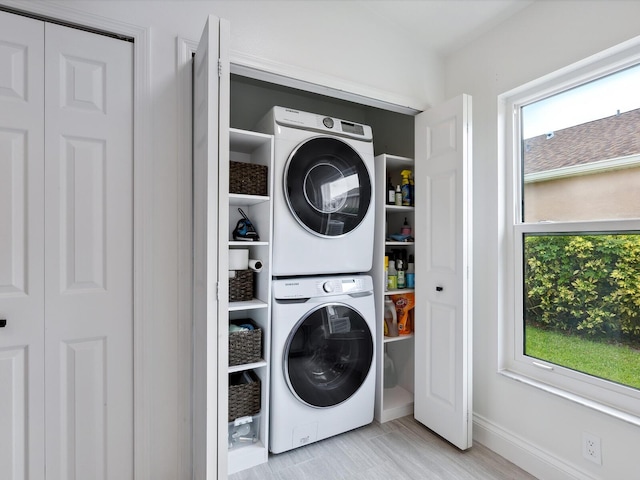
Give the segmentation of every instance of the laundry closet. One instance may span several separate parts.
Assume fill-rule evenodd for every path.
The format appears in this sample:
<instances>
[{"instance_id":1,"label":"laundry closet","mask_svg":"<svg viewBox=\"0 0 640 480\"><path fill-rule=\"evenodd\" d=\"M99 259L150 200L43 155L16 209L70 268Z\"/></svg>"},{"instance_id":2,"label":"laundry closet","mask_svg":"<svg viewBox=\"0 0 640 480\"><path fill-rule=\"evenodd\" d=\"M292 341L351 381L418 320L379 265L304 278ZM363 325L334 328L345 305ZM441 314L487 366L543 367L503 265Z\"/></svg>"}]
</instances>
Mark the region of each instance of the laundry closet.
<instances>
[{"instance_id":1,"label":"laundry closet","mask_svg":"<svg viewBox=\"0 0 640 480\"><path fill-rule=\"evenodd\" d=\"M376 375L375 396L376 419L382 422L415 412L416 418L463 450L471 445L470 411L469 272L470 209L469 170L471 98L463 96L422 114L400 106L381 107L381 101L353 96L345 100L307 91L301 82L294 88L283 86L278 77L231 65L225 48L230 26L211 16L194 59L194 128L195 352L194 469L197 473L212 468L212 456L217 456L217 470L220 475L236 472L269 460L269 430L278 427L269 423L271 377L279 373L271 369L271 360L284 352L270 350L273 318L271 265L272 261L273 203L274 182L284 181L273 177L273 137L257 130L261 118L275 105L372 126L375 163L372 186L375 197L374 256L370 272L360 272L373 278L376 303L373 333L376 353L371 372ZM387 340L383 333L383 317L386 282L384 253L392 247L415 256L416 334ZM234 250L247 248L230 233L244 212L259 231L260 243L249 245L249 258L260 256L265 268L254 274L254 297L246 303L231 301L235 279L229 279L229 260ZM238 365L229 366L230 344L226 331L229 323L250 318L262 332L261 357ZM269 173L266 190L257 194L236 194L229 191L230 161L266 166ZM413 206L386 206L387 179L400 184L400 168L412 170L415 177L415 202ZM398 213L414 224L415 241L400 245L387 238L387 224L395 230ZM384 354L394 362L395 377L393 389L384 389ZM247 410L236 413L237 389L244 390L254 400ZM211 394L217 394L217 431L210 430L216 423L207 412ZM229 129L229 150L225 150L225 129ZM319 86L307 85L311 91Z\"/></svg>"}]
</instances>

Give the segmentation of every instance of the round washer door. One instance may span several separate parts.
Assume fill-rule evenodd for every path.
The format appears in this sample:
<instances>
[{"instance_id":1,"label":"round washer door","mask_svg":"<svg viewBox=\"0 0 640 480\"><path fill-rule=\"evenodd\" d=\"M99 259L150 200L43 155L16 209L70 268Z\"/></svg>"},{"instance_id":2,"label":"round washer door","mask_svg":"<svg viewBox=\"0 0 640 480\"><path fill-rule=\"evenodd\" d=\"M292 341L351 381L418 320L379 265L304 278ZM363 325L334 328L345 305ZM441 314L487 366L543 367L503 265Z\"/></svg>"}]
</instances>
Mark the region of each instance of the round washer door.
<instances>
[{"instance_id":1,"label":"round washer door","mask_svg":"<svg viewBox=\"0 0 640 480\"><path fill-rule=\"evenodd\" d=\"M331 137L314 137L299 144L289 157L284 174L284 189L287 202L292 213L301 226L313 234L324 237L337 237L345 235L358 227L366 215L372 199L372 182L367 168L361 157L350 145L339 139Z\"/></svg>"},{"instance_id":2,"label":"round washer door","mask_svg":"<svg viewBox=\"0 0 640 480\"><path fill-rule=\"evenodd\" d=\"M373 336L365 320L355 309L343 304L325 304L310 312L297 323L289 335L283 354L284 376L291 391L301 402L314 407L330 407L341 403L348 399L358 390L365 380L373 362Z\"/></svg>"}]
</instances>

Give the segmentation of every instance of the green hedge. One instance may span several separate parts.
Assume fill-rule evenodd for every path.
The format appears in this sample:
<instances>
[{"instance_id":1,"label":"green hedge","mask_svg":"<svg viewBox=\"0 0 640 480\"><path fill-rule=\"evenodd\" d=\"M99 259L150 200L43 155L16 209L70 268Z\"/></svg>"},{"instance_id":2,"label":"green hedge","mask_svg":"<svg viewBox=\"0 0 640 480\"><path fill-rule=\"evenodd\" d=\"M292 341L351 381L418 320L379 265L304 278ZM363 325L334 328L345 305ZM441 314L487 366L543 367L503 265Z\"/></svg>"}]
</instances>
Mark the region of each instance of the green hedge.
<instances>
[{"instance_id":1,"label":"green hedge","mask_svg":"<svg viewBox=\"0 0 640 480\"><path fill-rule=\"evenodd\" d=\"M583 335L593 338L615 339L635 343L640 342L640 234L579 235L527 235L525 239L525 290L526 294L525 321L529 324L569 333Z\"/></svg>"}]
</instances>

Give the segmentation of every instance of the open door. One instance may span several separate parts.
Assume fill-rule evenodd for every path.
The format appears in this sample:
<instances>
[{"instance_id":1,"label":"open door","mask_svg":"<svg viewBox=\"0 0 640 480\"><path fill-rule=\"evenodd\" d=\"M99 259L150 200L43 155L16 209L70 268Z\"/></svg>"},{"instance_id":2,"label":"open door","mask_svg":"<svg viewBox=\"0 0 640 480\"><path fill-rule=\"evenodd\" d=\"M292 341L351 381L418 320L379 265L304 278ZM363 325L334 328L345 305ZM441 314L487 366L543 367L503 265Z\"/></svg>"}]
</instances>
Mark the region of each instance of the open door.
<instances>
[{"instance_id":1,"label":"open door","mask_svg":"<svg viewBox=\"0 0 640 480\"><path fill-rule=\"evenodd\" d=\"M228 186L228 168L219 169L219 165L228 165L229 149L229 94L230 84L228 51L229 39L229 23L214 16L209 16L194 59L193 129L194 255L194 374L193 436L194 456L193 470L195 480L227 478L227 391L228 387L227 364L217 359L227 359L228 339L226 329L219 332L220 318L227 318L228 306L228 259L226 254L228 215L228 188L220 189L219 185Z\"/></svg>"},{"instance_id":2,"label":"open door","mask_svg":"<svg viewBox=\"0 0 640 480\"><path fill-rule=\"evenodd\" d=\"M421 187L416 189L416 203L424 214L416 215L416 278L416 312L420 312L415 319L415 418L460 449L468 449L472 443L472 402L471 261L471 96L463 95L416 116L415 183Z\"/></svg>"}]
</instances>

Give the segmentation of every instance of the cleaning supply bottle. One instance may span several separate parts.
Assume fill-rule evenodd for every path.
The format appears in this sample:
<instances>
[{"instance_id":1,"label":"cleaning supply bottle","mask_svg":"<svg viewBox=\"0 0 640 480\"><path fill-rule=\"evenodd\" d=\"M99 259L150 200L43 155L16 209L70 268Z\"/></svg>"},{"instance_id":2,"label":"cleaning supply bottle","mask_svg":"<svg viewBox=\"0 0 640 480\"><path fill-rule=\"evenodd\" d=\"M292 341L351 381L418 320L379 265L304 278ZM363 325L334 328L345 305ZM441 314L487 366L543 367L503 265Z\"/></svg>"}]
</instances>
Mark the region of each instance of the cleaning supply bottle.
<instances>
[{"instance_id":1,"label":"cleaning supply bottle","mask_svg":"<svg viewBox=\"0 0 640 480\"><path fill-rule=\"evenodd\" d=\"M411 228L411 227L407 220L407 217L405 217L404 222L401 229L401 234L404 235L408 235L410 236L412 231Z\"/></svg>"},{"instance_id":2,"label":"cleaning supply bottle","mask_svg":"<svg viewBox=\"0 0 640 480\"><path fill-rule=\"evenodd\" d=\"M384 307L384 321L387 327L388 337L396 337L399 335L398 330L397 315L395 305L391 298L386 297Z\"/></svg>"},{"instance_id":3,"label":"cleaning supply bottle","mask_svg":"<svg viewBox=\"0 0 640 480\"><path fill-rule=\"evenodd\" d=\"M415 183L413 174L412 174L409 179L410 183L411 206L415 206Z\"/></svg>"},{"instance_id":4,"label":"cleaning supply bottle","mask_svg":"<svg viewBox=\"0 0 640 480\"><path fill-rule=\"evenodd\" d=\"M405 274L406 283L406 287L409 288L415 288L415 270L414 259L413 255L410 255L409 257L406 275Z\"/></svg>"},{"instance_id":5,"label":"cleaning supply bottle","mask_svg":"<svg viewBox=\"0 0 640 480\"><path fill-rule=\"evenodd\" d=\"M385 350L384 355L384 375L383 388L392 388L396 386L397 382L397 374L395 368L394 362Z\"/></svg>"},{"instance_id":6,"label":"cleaning supply bottle","mask_svg":"<svg viewBox=\"0 0 640 480\"><path fill-rule=\"evenodd\" d=\"M387 278L387 290L397 290L397 272L395 266L395 260L391 258L389 260Z\"/></svg>"},{"instance_id":7,"label":"cleaning supply bottle","mask_svg":"<svg viewBox=\"0 0 640 480\"><path fill-rule=\"evenodd\" d=\"M401 193L402 197L402 206L410 206L412 203L411 194L411 190L409 178L412 173L409 169L401 171L402 181Z\"/></svg>"},{"instance_id":8,"label":"cleaning supply bottle","mask_svg":"<svg viewBox=\"0 0 640 480\"><path fill-rule=\"evenodd\" d=\"M387 199L386 203L389 205L394 205L395 203L395 189L391 181L391 177L389 176L388 175L387 190Z\"/></svg>"},{"instance_id":9,"label":"cleaning supply bottle","mask_svg":"<svg viewBox=\"0 0 640 480\"><path fill-rule=\"evenodd\" d=\"M388 290L388 275L389 259L388 255L385 255L384 260L384 271L385 287L385 291Z\"/></svg>"},{"instance_id":10,"label":"cleaning supply bottle","mask_svg":"<svg viewBox=\"0 0 640 480\"><path fill-rule=\"evenodd\" d=\"M405 276L406 271L405 262L401 259L396 260L397 280L397 285L398 289L404 289L406 286L406 274Z\"/></svg>"}]
</instances>

